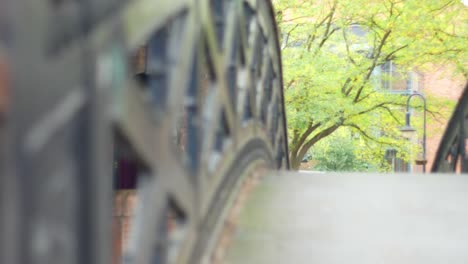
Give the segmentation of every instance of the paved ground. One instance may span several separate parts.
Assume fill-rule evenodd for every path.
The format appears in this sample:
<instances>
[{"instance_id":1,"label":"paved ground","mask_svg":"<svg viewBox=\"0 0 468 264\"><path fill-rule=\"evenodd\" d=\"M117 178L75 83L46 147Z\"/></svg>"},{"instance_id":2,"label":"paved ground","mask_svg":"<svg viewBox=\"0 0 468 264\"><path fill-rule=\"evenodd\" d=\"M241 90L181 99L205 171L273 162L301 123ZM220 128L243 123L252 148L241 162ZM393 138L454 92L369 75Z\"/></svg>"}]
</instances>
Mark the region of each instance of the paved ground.
<instances>
[{"instance_id":1,"label":"paved ground","mask_svg":"<svg viewBox=\"0 0 468 264\"><path fill-rule=\"evenodd\" d=\"M385 264L389 263L402 264L468 264L468 176L444 175L369 175L297 174L286 174L264 177L251 195L240 215L238 224L232 243L228 249L224 263L231 264Z\"/></svg>"}]
</instances>

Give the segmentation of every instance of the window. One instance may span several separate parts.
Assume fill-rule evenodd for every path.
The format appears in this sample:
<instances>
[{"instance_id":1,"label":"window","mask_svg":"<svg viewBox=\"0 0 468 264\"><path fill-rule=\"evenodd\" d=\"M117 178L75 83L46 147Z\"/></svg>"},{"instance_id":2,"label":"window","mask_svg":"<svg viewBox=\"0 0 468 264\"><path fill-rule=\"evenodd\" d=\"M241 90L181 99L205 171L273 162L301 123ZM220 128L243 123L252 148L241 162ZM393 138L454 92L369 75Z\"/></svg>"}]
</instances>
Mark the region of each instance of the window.
<instances>
[{"instance_id":1,"label":"window","mask_svg":"<svg viewBox=\"0 0 468 264\"><path fill-rule=\"evenodd\" d=\"M385 90L394 93L398 93L407 94L413 91L417 91L421 89L420 84L421 75L419 73L412 71L407 71L403 69L400 69L400 67L391 61L388 61L376 69L375 74L380 75L380 87Z\"/></svg>"},{"instance_id":2,"label":"window","mask_svg":"<svg viewBox=\"0 0 468 264\"><path fill-rule=\"evenodd\" d=\"M421 84L420 80L422 79L421 74L413 71L408 73L408 77L407 82L408 90L413 91L418 91L422 88L420 84Z\"/></svg>"},{"instance_id":3,"label":"window","mask_svg":"<svg viewBox=\"0 0 468 264\"><path fill-rule=\"evenodd\" d=\"M410 163L406 162L400 158L397 157L397 150L391 148L386 150L385 157L386 160L391 167L393 172L410 172Z\"/></svg>"},{"instance_id":4,"label":"window","mask_svg":"<svg viewBox=\"0 0 468 264\"><path fill-rule=\"evenodd\" d=\"M407 81L408 80L406 72L402 72L393 62L390 61L385 63L381 66L382 70L382 85L383 89L390 91L397 92L407 92L410 90Z\"/></svg>"}]
</instances>

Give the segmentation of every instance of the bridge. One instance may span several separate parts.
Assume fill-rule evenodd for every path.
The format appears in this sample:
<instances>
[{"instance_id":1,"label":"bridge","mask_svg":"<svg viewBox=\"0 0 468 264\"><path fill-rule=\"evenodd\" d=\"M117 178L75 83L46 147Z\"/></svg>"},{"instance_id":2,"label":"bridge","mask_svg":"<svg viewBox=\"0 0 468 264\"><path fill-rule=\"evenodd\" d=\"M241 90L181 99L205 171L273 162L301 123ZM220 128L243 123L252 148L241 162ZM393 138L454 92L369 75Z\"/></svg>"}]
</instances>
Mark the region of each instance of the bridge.
<instances>
[{"instance_id":1,"label":"bridge","mask_svg":"<svg viewBox=\"0 0 468 264\"><path fill-rule=\"evenodd\" d=\"M189 0L157 1L146 0L58 1L2 0L0 12L0 239L0 263L89 264L116 263L460 263L467 263L468 217L468 179L451 175L379 175L315 174L287 172L289 166L280 51L272 6L267 0ZM468 171L465 145L468 104L466 90L450 122L434 164L433 172ZM132 190L136 203L125 248L116 247L112 237L113 207L115 198L121 189Z\"/></svg>"}]
</instances>

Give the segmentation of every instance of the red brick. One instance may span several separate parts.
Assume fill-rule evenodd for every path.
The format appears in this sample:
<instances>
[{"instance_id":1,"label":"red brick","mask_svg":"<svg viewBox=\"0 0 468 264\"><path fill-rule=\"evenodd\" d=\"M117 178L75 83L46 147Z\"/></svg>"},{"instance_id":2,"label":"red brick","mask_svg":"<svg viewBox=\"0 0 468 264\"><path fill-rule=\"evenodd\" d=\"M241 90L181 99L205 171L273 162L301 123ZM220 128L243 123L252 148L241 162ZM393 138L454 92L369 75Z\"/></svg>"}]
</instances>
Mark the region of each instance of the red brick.
<instances>
[{"instance_id":1,"label":"red brick","mask_svg":"<svg viewBox=\"0 0 468 264\"><path fill-rule=\"evenodd\" d=\"M456 103L462 94L464 88L465 82L464 78L454 75L454 69L449 66L434 66L432 70L424 72L423 85L423 91L425 94L434 96L440 98L448 99ZM444 132L448 123L449 119L441 120L441 123L432 124L428 124L427 131L428 136L426 141L427 149L427 157L428 161L427 168L427 172L431 169L435 156ZM450 109L451 114L454 109ZM420 171L419 167L416 171ZM415 166L416 168L421 166Z\"/></svg>"},{"instance_id":2,"label":"red brick","mask_svg":"<svg viewBox=\"0 0 468 264\"><path fill-rule=\"evenodd\" d=\"M112 226L113 236L113 264L120 264L122 254L128 242L129 234L131 226L131 222L134 215L134 210L136 205L137 199L136 194L136 190L120 190L115 192L114 197L114 208L113 213L114 213Z\"/></svg>"}]
</instances>

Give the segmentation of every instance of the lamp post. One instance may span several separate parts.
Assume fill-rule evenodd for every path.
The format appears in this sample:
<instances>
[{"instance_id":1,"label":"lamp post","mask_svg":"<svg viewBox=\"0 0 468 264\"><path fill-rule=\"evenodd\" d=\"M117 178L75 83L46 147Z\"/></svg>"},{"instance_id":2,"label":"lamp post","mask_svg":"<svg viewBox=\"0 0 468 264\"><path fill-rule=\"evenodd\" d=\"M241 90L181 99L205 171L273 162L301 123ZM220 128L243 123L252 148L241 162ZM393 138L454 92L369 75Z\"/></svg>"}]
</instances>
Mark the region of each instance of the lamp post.
<instances>
[{"instance_id":1,"label":"lamp post","mask_svg":"<svg viewBox=\"0 0 468 264\"><path fill-rule=\"evenodd\" d=\"M406 111L405 126L400 129L400 130L404 135L406 138L410 138L409 134L412 134L417 131L412 127L411 128L410 119L410 114L409 109L410 105L410 101L413 96L417 96L421 98L423 100L424 104L424 112L423 133L423 137L422 144L423 148L422 159L416 159L416 164L418 165L422 165L423 167L423 173L427 172L426 171L426 162L427 164L426 155L426 114L427 110L426 99L423 95L417 92L413 92L413 93L409 95L407 100L406 107Z\"/></svg>"}]
</instances>

